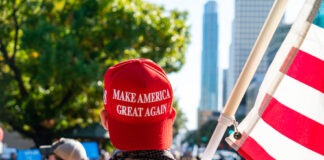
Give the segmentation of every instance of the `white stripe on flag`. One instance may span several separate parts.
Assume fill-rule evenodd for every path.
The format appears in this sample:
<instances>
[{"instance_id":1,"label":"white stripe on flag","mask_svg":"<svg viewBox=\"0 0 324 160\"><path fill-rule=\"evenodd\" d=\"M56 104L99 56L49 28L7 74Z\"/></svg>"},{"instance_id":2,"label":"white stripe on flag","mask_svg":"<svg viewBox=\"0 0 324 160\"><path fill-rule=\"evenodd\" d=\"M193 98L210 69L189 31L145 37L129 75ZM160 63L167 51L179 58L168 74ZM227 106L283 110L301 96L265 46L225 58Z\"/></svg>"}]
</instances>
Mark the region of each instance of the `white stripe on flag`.
<instances>
[{"instance_id":1,"label":"white stripe on flag","mask_svg":"<svg viewBox=\"0 0 324 160\"><path fill-rule=\"evenodd\" d=\"M251 139L252 138L261 146L267 151L267 153L276 159L281 160L288 160L292 159L297 160L324 160L323 156L306 148L286 137L281 134L274 129L266 123L261 119L260 119L256 125L254 129L250 134Z\"/></svg>"},{"instance_id":2,"label":"white stripe on flag","mask_svg":"<svg viewBox=\"0 0 324 160\"><path fill-rule=\"evenodd\" d=\"M306 116L311 119L320 123L324 126L324 115L323 117L324 109L324 94L315 89L304 84L288 76L284 76L282 80L273 97L275 97L279 102L292 109Z\"/></svg>"},{"instance_id":3,"label":"white stripe on flag","mask_svg":"<svg viewBox=\"0 0 324 160\"><path fill-rule=\"evenodd\" d=\"M321 44L324 44L324 33L323 29L315 25L311 25L311 26L303 43L300 48L302 50L308 53L310 53L314 56L322 60L324 60L324 46Z\"/></svg>"},{"instance_id":4,"label":"white stripe on flag","mask_svg":"<svg viewBox=\"0 0 324 160\"><path fill-rule=\"evenodd\" d=\"M324 132L324 72L324 29L310 24L315 16L321 0L306 0L306 1L300 13L279 50L266 74L259 91L256 102L252 110L238 127L239 131L244 134L241 139L234 139L233 134L226 139L229 144L243 155L246 159L257 159L272 158L282 160L292 159L301 160L324 160L324 142L321 137ZM295 47L297 50L290 50Z\"/></svg>"}]
</instances>

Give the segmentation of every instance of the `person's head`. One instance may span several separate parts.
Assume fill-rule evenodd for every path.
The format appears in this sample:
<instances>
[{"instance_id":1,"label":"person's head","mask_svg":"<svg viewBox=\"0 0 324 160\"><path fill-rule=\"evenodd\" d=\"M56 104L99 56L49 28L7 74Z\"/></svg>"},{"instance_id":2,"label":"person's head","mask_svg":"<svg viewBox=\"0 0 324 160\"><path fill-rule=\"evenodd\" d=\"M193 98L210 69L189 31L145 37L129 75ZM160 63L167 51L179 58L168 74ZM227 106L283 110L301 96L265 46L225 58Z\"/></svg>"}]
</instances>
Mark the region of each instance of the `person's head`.
<instances>
[{"instance_id":1,"label":"person's head","mask_svg":"<svg viewBox=\"0 0 324 160\"><path fill-rule=\"evenodd\" d=\"M105 108L101 112L102 125L109 131L110 139L113 145L118 149L123 151L146 150L164 150L170 148L172 141L172 127L176 113L172 105L173 93L171 85L164 71L156 64L152 61L147 59L135 59L122 62L109 68L105 73L104 82L104 104Z\"/></svg>"},{"instance_id":2,"label":"person's head","mask_svg":"<svg viewBox=\"0 0 324 160\"><path fill-rule=\"evenodd\" d=\"M72 139L64 138L62 138L60 139L49 146L41 146L40 149L41 153L45 155L51 156L55 155L56 160L57 159L72 160L88 160L87 155L85 150L81 143L79 141Z\"/></svg>"},{"instance_id":3,"label":"person's head","mask_svg":"<svg viewBox=\"0 0 324 160\"><path fill-rule=\"evenodd\" d=\"M10 159L12 160L16 160L17 158L17 153L16 152L12 152L10 155Z\"/></svg>"},{"instance_id":4,"label":"person's head","mask_svg":"<svg viewBox=\"0 0 324 160\"><path fill-rule=\"evenodd\" d=\"M58 160L57 156L53 154L51 154L47 156L47 160Z\"/></svg>"}]
</instances>

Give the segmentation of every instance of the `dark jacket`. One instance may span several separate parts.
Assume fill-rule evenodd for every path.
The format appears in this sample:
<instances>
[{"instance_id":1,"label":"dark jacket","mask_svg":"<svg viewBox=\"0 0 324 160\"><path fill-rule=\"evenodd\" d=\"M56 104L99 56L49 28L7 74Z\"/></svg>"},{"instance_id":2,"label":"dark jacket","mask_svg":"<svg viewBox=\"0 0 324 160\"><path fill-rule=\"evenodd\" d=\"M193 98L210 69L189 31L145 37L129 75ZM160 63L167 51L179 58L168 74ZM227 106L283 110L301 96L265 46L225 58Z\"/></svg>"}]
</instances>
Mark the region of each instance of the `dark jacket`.
<instances>
[{"instance_id":1,"label":"dark jacket","mask_svg":"<svg viewBox=\"0 0 324 160\"><path fill-rule=\"evenodd\" d=\"M133 151L121 151L117 150L110 159L111 160L175 160L175 159L169 150L151 150Z\"/></svg>"}]
</instances>

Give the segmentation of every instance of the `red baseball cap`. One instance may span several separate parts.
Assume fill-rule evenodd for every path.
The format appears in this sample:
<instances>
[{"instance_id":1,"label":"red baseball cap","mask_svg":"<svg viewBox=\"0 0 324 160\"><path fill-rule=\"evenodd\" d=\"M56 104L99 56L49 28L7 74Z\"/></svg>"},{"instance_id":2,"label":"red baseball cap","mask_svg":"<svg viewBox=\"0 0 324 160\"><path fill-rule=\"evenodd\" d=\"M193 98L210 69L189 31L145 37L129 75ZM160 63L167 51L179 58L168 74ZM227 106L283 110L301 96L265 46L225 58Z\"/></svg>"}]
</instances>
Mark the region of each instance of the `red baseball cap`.
<instances>
[{"instance_id":1,"label":"red baseball cap","mask_svg":"<svg viewBox=\"0 0 324 160\"><path fill-rule=\"evenodd\" d=\"M108 115L108 129L111 142L117 149L125 151L140 150L163 150L167 149L171 146L173 134L172 127L176 114L175 110L172 106L173 93L171 85L164 71L156 64L152 61L147 59L136 59L125 61L111 67L106 71L104 81L104 105Z\"/></svg>"}]
</instances>

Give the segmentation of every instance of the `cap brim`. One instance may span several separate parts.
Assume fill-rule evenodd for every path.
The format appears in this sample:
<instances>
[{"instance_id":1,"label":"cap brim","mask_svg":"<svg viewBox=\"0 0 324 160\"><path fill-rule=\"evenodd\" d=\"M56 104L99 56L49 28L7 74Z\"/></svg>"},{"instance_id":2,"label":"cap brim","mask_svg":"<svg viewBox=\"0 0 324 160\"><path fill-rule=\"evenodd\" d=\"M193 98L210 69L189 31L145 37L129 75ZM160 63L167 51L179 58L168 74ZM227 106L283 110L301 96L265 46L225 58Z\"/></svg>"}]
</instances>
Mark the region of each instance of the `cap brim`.
<instances>
[{"instance_id":1,"label":"cap brim","mask_svg":"<svg viewBox=\"0 0 324 160\"><path fill-rule=\"evenodd\" d=\"M41 154L44 155L48 155L53 154L53 150L51 145L43 145L45 146L40 146L40 148L39 149Z\"/></svg>"},{"instance_id":2,"label":"cap brim","mask_svg":"<svg viewBox=\"0 0 324 160\"><path fill-rule=\"evenodd\" d=\"M123 151L144 150L164 150L170 148L172 141L173 135L173 131L172 127L176 113L172 107L172 111L170 115L164 119L158 122L146 124L127 124L116 120L108 116L108 127L111 143L118 149Z\"/></svg>"}]
</instances>

